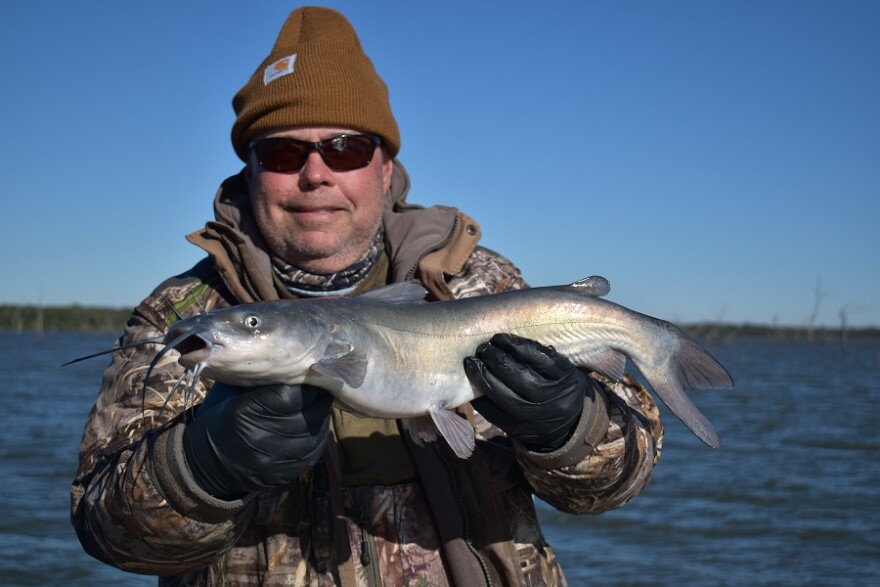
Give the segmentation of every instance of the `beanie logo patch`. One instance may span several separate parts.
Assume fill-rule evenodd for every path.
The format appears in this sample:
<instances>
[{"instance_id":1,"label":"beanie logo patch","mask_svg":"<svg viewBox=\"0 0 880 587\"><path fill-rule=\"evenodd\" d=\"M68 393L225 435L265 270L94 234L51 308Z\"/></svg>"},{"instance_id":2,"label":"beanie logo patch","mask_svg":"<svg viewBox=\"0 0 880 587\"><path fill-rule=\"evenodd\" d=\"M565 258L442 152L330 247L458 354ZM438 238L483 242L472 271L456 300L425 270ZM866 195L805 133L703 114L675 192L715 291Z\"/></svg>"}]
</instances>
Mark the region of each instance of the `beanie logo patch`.
<instances>
[{"instance_id":1,"label":"beanie logo patch","mask_svg":"<svg viewBox=\"0 0 880 587\"><path fill-rule=\"evenodd\" d=\"M271 82L279 78L294 72L294 65L297 55L293 54L282 58L266 66L264 70L263 81L264 85L267 85Z\"/></svg>"}]
</instances>

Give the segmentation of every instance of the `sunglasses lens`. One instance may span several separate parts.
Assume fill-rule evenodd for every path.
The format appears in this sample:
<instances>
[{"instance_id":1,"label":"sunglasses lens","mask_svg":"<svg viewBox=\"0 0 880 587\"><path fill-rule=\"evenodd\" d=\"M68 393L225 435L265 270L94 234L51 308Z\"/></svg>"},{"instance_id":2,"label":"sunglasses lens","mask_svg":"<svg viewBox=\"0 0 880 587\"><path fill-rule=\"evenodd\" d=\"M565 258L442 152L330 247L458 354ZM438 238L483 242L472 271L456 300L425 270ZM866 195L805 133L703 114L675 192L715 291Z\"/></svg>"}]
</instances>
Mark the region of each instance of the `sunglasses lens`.
<instances>
[{"instance_id":1,"label":"sunglasses lens","mask_svg":"<svg viewBox=\"0 0 880 587\"><path fill-rule=\"evenodd\" d=\"M281 173L297 172L304 165L308 154L309 147L307 143L292 140L282 137L276 137L262 140L256 143L253 148L261 167L269 171Z\"/></svg>"},{"instance_id":2,"label":"sunglasses lens","mask_svg":"<svg viewBox=\"0 0 880 587\"><path fill-rule=\"evenodd\" d=\"M375 148L377 144L372 137L364 135L342 135L328 140L322 143L324 160L328 166L335 170L343 171L352 170L364 167L371 162Z\"/></svg>"},{"instance_id":3,"label":"sunglasses lens","mask_svg":"<svg viewBox=\"0 0 880 587\"><path fill-rule=\"evenodd\" d=\"M303 167L311 150L318 150L327 166L336 171L347 171L362 168L370 163L376 148L380 143L378 138L366 135L340 135L320 142L320 149L316 144L287 137L271 137L258 141L252 146L261 167L271 172L284 173L295 173Z\"/></svg>"}]
</instances>

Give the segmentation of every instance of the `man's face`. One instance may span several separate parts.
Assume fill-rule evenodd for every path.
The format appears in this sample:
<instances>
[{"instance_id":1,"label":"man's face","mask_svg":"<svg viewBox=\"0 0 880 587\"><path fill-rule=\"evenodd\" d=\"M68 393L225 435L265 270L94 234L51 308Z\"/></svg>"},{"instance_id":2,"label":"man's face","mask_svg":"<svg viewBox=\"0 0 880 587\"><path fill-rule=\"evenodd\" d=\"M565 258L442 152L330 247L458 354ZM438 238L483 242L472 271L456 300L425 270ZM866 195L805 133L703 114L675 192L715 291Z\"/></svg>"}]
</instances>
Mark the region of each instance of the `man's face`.
<instances>
[{"instance_id":1,"label":"man's face","mask_svg":"<svg viewBox=\"0 0 880 587\"><path fill-rule=\"evenodd\" d=\"M366 167L348 171L333 171L323 160L318 152L312 150L301 170L291 173L277 173L262 169L253 151L249 155L246 171L252 208L259 227L272 252L290 264L313 273L327 274L341 270L360 260L380 226L383 196L390 186L393 163L378 146L372 160ZM314 127L273 132L259 137L287 137L314 142L344 134L363 134L353 129Z\"/></svg>"}]
</instances>

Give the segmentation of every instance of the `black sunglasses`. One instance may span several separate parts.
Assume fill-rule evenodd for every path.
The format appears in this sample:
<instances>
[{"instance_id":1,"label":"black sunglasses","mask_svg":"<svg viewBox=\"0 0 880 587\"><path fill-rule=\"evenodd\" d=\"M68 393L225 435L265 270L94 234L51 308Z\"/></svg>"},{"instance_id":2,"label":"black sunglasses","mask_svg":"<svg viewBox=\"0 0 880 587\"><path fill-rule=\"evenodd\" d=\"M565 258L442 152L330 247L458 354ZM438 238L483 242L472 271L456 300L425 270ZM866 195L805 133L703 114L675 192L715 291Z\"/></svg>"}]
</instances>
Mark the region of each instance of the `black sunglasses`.
<instances>
[{"instance_id":1,"label":"black sunglasses","mask_svg":"<svg viewBox=\"0 0 880 587\"><path fill-rule=\"evenodd\" d=\"M310 142L287 137L270 137L252 142L251 147L261 167L268 171L280 173L296 173L304 166L311 151L317 151L327 166L336 171L348 171L365 167L371 162L377 146L381 145L381 140L378 136L361 134L353 135L343 134L316 142Z\"/></svg>"}]
</instances>

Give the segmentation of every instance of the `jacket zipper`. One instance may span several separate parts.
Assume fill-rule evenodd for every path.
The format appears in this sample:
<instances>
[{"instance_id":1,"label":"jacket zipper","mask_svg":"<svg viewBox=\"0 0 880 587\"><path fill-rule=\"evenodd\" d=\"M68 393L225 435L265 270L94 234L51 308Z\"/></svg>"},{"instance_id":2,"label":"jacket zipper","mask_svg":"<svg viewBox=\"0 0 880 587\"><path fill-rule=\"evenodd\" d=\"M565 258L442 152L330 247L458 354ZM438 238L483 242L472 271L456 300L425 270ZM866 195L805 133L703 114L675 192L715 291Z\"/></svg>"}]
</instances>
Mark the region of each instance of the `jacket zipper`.
<instances>
[{"instance_id":1,"label":"jacket zipper","mask_svg":"<svg viewBox=\"0 0 880 587\"><path fill-rule=\"evenodd\" d=\"M452 228L443 241L436 245L425 250L417 259L415 263L405 276L404 281L408 281L413 279L421 261L428 255L445 247L451 242L458 226L461 221L458 215L456 215L453 224Z\"/></svg>"},{"instance_id":2,"label":"jacket zipper","mask_svg":"<svg viewBox=\"0 0 880 587\"><path fill-rule=\"evenodd\" d=\"M361 547L360 560L365 572L368 585L372 586L381 587L382 583L381 577L379 571L378 556L378 552L372 530L371 518L368 505L364 504L361 511L361 517L360 521L362 540Z\"/></svg>"},{"instance_id":3,"label":"jacket zipper","mask_svg":"<svg viewBox=\"0 0 880 587\"><path fill-rule=\"evenodd\" d=\"M468 549L479 563L487 587L493 587L493 582L485 560L473 543L470 533L470 526L471 522L464 504L464 499L454 476L451 471L448 463L437 443L433 443L433 449L446 469L448 477L458 505L463 525L463 538Z\"/></svg>"}]
</instances>

